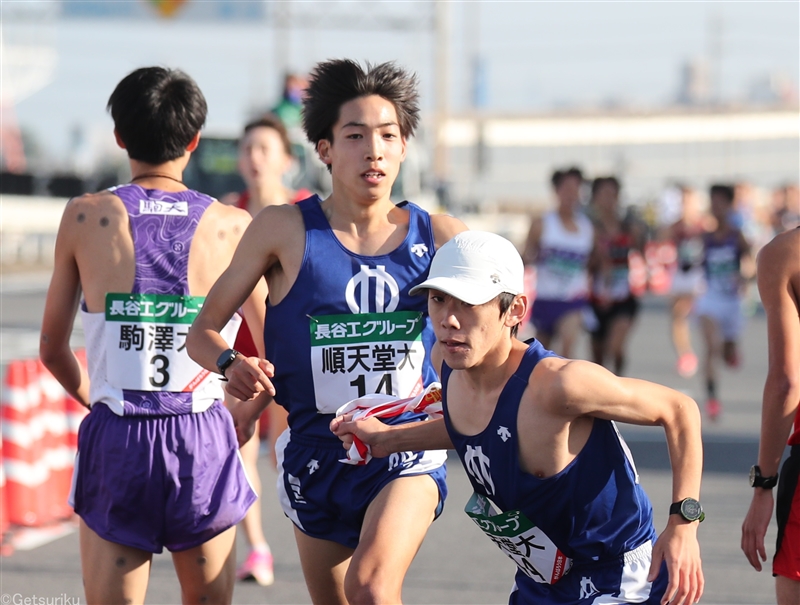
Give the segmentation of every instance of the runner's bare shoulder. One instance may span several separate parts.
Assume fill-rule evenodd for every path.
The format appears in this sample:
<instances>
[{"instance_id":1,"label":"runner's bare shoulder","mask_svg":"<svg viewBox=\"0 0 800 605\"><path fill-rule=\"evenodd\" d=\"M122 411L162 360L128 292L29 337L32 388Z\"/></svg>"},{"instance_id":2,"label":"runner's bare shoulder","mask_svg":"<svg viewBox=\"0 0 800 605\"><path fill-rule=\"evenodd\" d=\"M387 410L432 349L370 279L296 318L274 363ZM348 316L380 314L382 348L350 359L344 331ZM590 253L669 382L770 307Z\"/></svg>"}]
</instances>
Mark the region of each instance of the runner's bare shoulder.
<instances>
[{"instance_id":1,"label":"runner's bare shoulder","mask_svg":"<svg viewBox=\"0 0 800 605\"><path fill-rule=\"evenodd\" d=\"M95 233L110 233L122 228L127 229L128 217L124 205L118 196L109 191L104 191L96 193L88 193L71 199L66 205L62 219L61 230L67 230L71 232L80 233L80 238Z\"/></svg>"},{"instance_id":2,"label":"runner's bare shoulder","mask_svg":"<svg viewBox=\"0 0 800 605\"><path fill-rule=\"evenodd\" d=\"M247 211L227 205L215 200L204 213L198 225L195 237L195 241L201 241L212 248L220 250L227 250L232 254L251 221L251 217Z\"/></svg>"},{"instance_id":3,"label":"runner's bare shoulder","mask_svg":"<svg viewBox=\"0 0 800 605\"><path fill-rule=\"evenodd\" d=\"M254 218L250 229L253 238L265 239L268 243L271 252L276 252L280 250L287 250L292 243L304 242L305 232L305 226L301 210L295 205L274 205L262 209Z\"/></svg>"},{"instance_id":4,"label":"runner's bare shoulder","mask_svg":"<svg viewBox=\"0 0 800 605\"><path fill-rule=\"evenodd\" d=\"M431 224L437 249L442 246L459 233L467 230L468 228L461 220L446 214L431 214Z\"/></svg>"}]
</instances>

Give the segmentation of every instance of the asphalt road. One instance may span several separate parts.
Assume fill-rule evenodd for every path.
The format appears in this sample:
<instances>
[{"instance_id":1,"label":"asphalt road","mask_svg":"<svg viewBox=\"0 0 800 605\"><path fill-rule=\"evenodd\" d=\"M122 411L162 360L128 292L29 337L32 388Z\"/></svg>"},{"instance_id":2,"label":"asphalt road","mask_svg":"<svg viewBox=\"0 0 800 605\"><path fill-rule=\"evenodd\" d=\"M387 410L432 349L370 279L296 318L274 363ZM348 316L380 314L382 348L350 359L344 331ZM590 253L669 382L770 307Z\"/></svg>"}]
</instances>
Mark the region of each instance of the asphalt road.
<instances>
[{"instance_id":1,"label":"asphalt road","mask_svg":"<svg viewBox=\"0 0 800 605\"><path fill-rule=\"evenodd\" d=\"M751 497L746 474L756 457L761 393L767 365L765 317L757 314L749 320L742 340L743 364L738 371L722 370L719 393L725 411L715 424L704 419L705 467L702 498L708 516L699 531L707 585L703 602L739 604L774 603L773 579L768 572L755 573L739 549L740 527ZM449 465L450 494L443 515L434 523L407 576L403 596L406 603L494 604L506 602L515 567L478 530L462 511L471 492L460 464L454 458ZM25 598L44 597L63 605L83 602L77 533L72 533L31 550L18 549L11 555L0 559L0 605L25 602ZM280 512L274 490L275 475L264 455L259 464L265 491L261 502L267 536L275 556L275 585L264 589L252 583L237 583L233 603L309 603L289 522ZM5 275L0 282L0 356L3 363L11 359L35 355L47 276ZM655 381L688 392L702 405L701 378L683 379L675 375L673 356L668 337L668 313L663 300L647 299L632 338L628 374ZM621 427L637 462L643 484L653 502L658 530L664 527L671 498L671 481L661 429ZM147 602L154 604L180 603L180 593L168 554L154 557ZM768 551L774 549L774 525L768 535ZM19 532L19 542L31 541L31 532ZM588 350L584 341L579 356L586 356ZM79 325L73 342L80 345ZM244 547L240 543L239 556L244 556Z\"/></svg>"}]
</instances>

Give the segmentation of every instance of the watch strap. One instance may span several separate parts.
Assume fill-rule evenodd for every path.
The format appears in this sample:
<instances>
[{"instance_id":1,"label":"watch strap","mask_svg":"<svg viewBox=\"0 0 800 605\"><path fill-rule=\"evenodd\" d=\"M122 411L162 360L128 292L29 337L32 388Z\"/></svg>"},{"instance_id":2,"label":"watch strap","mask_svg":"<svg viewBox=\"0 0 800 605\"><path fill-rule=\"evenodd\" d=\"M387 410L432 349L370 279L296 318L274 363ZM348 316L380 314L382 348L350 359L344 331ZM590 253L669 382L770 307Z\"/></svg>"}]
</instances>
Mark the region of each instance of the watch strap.
<instances>
[{"instance_id":1,"label":"watch strap","mask_svg":"<svg viewBox=\"0 0 800 605\"><path fill-rule=\"evenodd\" d=\"M227 380L225 372L235 360L240 353L234 349L228 349L222 353L218 359L217 363L217 367L220 373Z\"/></svg>"},{"instance_id":2,"label":"watch strap","mask_svg":"<svg viewBox=\"0 0 800 605\"><path fill-rule=\"evenodd\" d=\"M760 466L754 465L751 470L751 486L755 488L768 489L773 489L777 484L779 475L769 476L766 477L761 474Z\"/></svg>"}]
</instances>

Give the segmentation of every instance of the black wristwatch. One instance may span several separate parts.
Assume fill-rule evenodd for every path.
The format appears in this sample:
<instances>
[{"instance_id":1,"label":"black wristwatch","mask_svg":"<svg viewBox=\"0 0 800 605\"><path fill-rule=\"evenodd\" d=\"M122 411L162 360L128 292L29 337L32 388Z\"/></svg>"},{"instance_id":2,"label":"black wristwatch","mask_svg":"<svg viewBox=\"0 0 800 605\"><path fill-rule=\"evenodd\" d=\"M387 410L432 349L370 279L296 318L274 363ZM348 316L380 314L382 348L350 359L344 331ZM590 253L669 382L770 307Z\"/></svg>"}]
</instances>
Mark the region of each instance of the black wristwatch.
<instances>
[{"instance_id":1,"label":"black wristwatch","mask_svg":"<svg viewBox=\"0 0 800 605\"><path fill-rule=\"evenodd\" d=\"M760 468L758 465L752 465L749 476L750 486L754 488L772 489L777 485L778 479L778 474L767 477L762 476Z\"/></svg>"},{"instance_id":2,"label":"black wristwatch","mask_svg":"<svg viewBox=\"0 0 800 605\"><path fill-rule=\"evenodd\" d=\"M225 372L230 366L236 358L240 353L234 349L227 349L220 355L216 363L218 371L225 378Z\"/></svg>"},{"instance_id":3,"label":"black wristwatch","mask_svg":"<svg viewBox=\"0 0 800 605\"><path fill-rule=\"evenodd\" d=\"M696 521L701 522L706 518L701 503L693 498L686 498L678 502L671 504L669 511L669 515L677 514L681 515L686 520L690 522Z\"/></svg>"}]
</instances>

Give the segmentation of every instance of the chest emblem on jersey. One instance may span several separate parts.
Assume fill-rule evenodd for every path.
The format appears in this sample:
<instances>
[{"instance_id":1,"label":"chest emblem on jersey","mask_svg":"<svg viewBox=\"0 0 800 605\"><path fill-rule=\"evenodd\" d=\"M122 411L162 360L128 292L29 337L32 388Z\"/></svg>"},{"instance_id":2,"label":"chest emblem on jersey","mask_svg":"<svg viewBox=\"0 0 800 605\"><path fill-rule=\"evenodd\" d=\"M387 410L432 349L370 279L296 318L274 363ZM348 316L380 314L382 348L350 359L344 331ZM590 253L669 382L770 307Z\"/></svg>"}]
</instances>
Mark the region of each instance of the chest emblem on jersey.
<instances>
[{"instance_id":1,"label":"chest emblem on jersey","mask_svg":"<svg viewBox=\"0 0 800 605\"><path fill-rule=\"evenodd\" d=\"M428 252L428 249L426 245L422 243L418 243L411 246L410 251L414 254L421 258L424 254Z\"/></svg>"},{"instance_id":2,"label":"chest emblem on jersey","mask_svg":"<svg viewBox=\"0 0 800 605\"><path fill-rule=\"evenodd\" d=\"M483 453L481 446L473 447L467 444L464 460L464 465L467 471L478 484L482 485L489 495L494 495L495 490L490 470L490 460L488 456Z\"/></svg>"},{"instance_id":3,"label":"chest emblem on jersey","mask_svg":"<svg viewBox=\"0 0 800 605\"><path fill-rule=\"evenodd\" d=\"M348 281L345 291L345 298L350 311L355 314L372 312L381 313L388 313L394 311L399 303L399 287L396 281L385 269L385 265L378 265L373 268L361 264L359 272ZM374 297L374 305L370 305L370 294Z\"/></svg>"},{"instance_id":4,"label":"chest emblem on jersey","mask_svg":"<svg viewBox=\"0 0 800 605\"><path fill-rule=\"evenodd\" d=\"M502 442L506 442L511 436L510 432L508 428L503 426L500 426L497 431L497 435L504 441Z\"/></svg>"}]
</instances>

